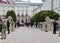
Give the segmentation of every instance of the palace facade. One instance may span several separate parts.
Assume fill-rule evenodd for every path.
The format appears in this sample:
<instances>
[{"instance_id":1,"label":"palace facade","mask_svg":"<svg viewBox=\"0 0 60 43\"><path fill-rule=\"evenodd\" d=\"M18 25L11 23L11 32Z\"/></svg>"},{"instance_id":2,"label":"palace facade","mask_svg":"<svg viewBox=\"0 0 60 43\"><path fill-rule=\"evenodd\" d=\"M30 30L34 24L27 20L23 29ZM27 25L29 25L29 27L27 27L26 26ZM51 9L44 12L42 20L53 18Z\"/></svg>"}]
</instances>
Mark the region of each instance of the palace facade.
<instances>
[{"instance_id":1,"label":"palace facade","mask_svg":"<svg viewBox=\"0 0 60 43\"><path fill-rule=\"evenodd\" d=\"M40 12L39 11L40 8L40 11L47 10L53 10L60 14L60 0L42 0L43 3L35 10L34 9L34 13Z\"/></svg>"},{"instance_id":2,"label":"palace facade","mask_svg":"<svg viewBox=\"0 0 60 43\"><path fill-rule=\"evenodd\" d=\"M41 3L32 3L28 0L29 1L17 0L7 0L11 3L9 4L1 4L0 2L0 18L4 18L5 14L6 16L7 11L12 10L14 10L16 14L17 18L17 22L19 19L21 23L23 20L24 24L26 22L30 22L30 18L34 15L34 10L38 7L39 7Z\"/></svg>"}]
</instances>

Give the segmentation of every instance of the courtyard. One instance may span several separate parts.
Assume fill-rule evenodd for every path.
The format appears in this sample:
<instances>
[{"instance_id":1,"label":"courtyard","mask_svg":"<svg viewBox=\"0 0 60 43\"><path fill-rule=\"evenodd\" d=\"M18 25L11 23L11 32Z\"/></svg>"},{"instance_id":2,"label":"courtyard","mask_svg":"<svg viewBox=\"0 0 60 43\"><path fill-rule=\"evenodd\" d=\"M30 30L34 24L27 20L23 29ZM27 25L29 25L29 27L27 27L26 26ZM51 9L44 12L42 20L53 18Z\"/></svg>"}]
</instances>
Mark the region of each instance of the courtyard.
<instances>
[{"instance_id":1,"label":"courtyard","mask_svg":"<svg viewBox=\"0 0 60 43\"><path fill-rule=\"evenodd\" d=\"M6 34L6 39L1 39L1 38L2 37L0 32L0 36L0 43L60 43L60 36L59 38L60 34L60 7L59 3L60 5L60 0L32 0L34 1L30 0L25 0L27 1L23 0L0 0L0 18L4 21L5 18L7 22L8 19L10 23L9 29L14 30L14 31L9 34L7 33ZM57 34L53 34L53 30L58 31L55 33ZM53 22L54 24L54 22L58 24L59 25L54 26ZM56 27L57 27L56 30L53 28ZM4 31L1 32L3 32L5 33L6 32L8 31L6 31L4 32ZM3 5L2 3L3 1ZM0 29L2 30L4 29Z\"/></svg>"},{"instance_id":2,"label":"courtyard","mask_svg":"<svg viewBox=\"0 0 60 43\"><path fill-rule=\"evenodd\" d=\"M0 43L60 43L60 37L58 36L58 32L57 30L57 34L52 34L52 31L47 32L43 31L42 32L40 28L31 27L33 28L29 27L18 27L20 28L16 28L13 32L10 33L12 34L7 34L7 39L6 39L1 40L0 38ZM0 37L1 39L1 35Z\"/></svg>"}]
</instances>

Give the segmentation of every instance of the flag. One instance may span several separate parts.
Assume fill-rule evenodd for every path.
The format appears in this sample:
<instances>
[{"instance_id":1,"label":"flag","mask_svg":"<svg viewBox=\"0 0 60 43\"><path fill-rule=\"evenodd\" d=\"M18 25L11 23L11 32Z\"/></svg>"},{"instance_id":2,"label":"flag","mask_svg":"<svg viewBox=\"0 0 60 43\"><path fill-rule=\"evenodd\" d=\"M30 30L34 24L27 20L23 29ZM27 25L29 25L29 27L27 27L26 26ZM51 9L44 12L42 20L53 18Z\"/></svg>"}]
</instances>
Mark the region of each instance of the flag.
<instances>
[{"instance_id":1,"label":"flag","mask_svg":"<svg viewBox=\"0 0 60 43\"><path fill-rule=\"evenodd\" d=\"M1 3L5 4L9 4L9 1L7 0L0 0Z\"/></svg>"}]
</instances>

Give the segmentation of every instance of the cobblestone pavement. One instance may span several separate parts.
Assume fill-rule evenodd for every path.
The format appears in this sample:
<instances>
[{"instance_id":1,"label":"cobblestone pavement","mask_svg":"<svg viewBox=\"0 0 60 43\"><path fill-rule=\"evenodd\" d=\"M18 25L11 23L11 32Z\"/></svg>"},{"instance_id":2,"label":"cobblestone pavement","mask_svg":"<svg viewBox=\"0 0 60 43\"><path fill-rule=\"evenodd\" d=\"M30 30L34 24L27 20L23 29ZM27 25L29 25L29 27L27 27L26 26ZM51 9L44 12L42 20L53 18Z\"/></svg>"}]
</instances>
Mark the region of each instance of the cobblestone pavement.
<instances>
[{"instance_id":1,"label":"cobblestone pavement","mask_svg":"<svg viewBox=\"0 0 60 43\"><path fill-rule=\"evenodd\" d=\"M0 43L60 43L60 36L59 38L58 34L52 34L52 31L48 32L41 31L39 28L35 28L27 27L19 27L21 28L17 28L12 32L10 33L12 34L7 34L7 39L1 40L0 38ZM0 37L1 39L1 35Z\"/></svg>"}]
</instances>

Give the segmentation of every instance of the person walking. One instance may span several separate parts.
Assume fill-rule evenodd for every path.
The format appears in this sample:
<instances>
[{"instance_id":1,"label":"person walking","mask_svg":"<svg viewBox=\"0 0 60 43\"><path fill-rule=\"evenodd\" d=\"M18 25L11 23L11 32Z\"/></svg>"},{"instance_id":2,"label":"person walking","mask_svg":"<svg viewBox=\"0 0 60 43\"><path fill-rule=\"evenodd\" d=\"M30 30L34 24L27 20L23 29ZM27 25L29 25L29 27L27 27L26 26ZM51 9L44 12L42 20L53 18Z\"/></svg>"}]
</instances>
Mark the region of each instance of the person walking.
<instances>
[{"instance_id":1,"label":"person walking","mask_svg":"<svg viewBox=\"0 0 60 43\"><path fill-rule=\"evenodd\" d=\"M0 39L6 39L6 21L3 21L2 24L2 33L1 31L2 38Z\"/></svg>"},{"instance_id":2,"label":"person walking","mask_svg":"<svg viewBox=\"0 0 60 43\"><path fill-rule=\"evenodd\" d=\"M10 24L9 20L7 20L7 30L9 35L10 33L10 28L9 30Z\"/></svg>"}]
</instances>

